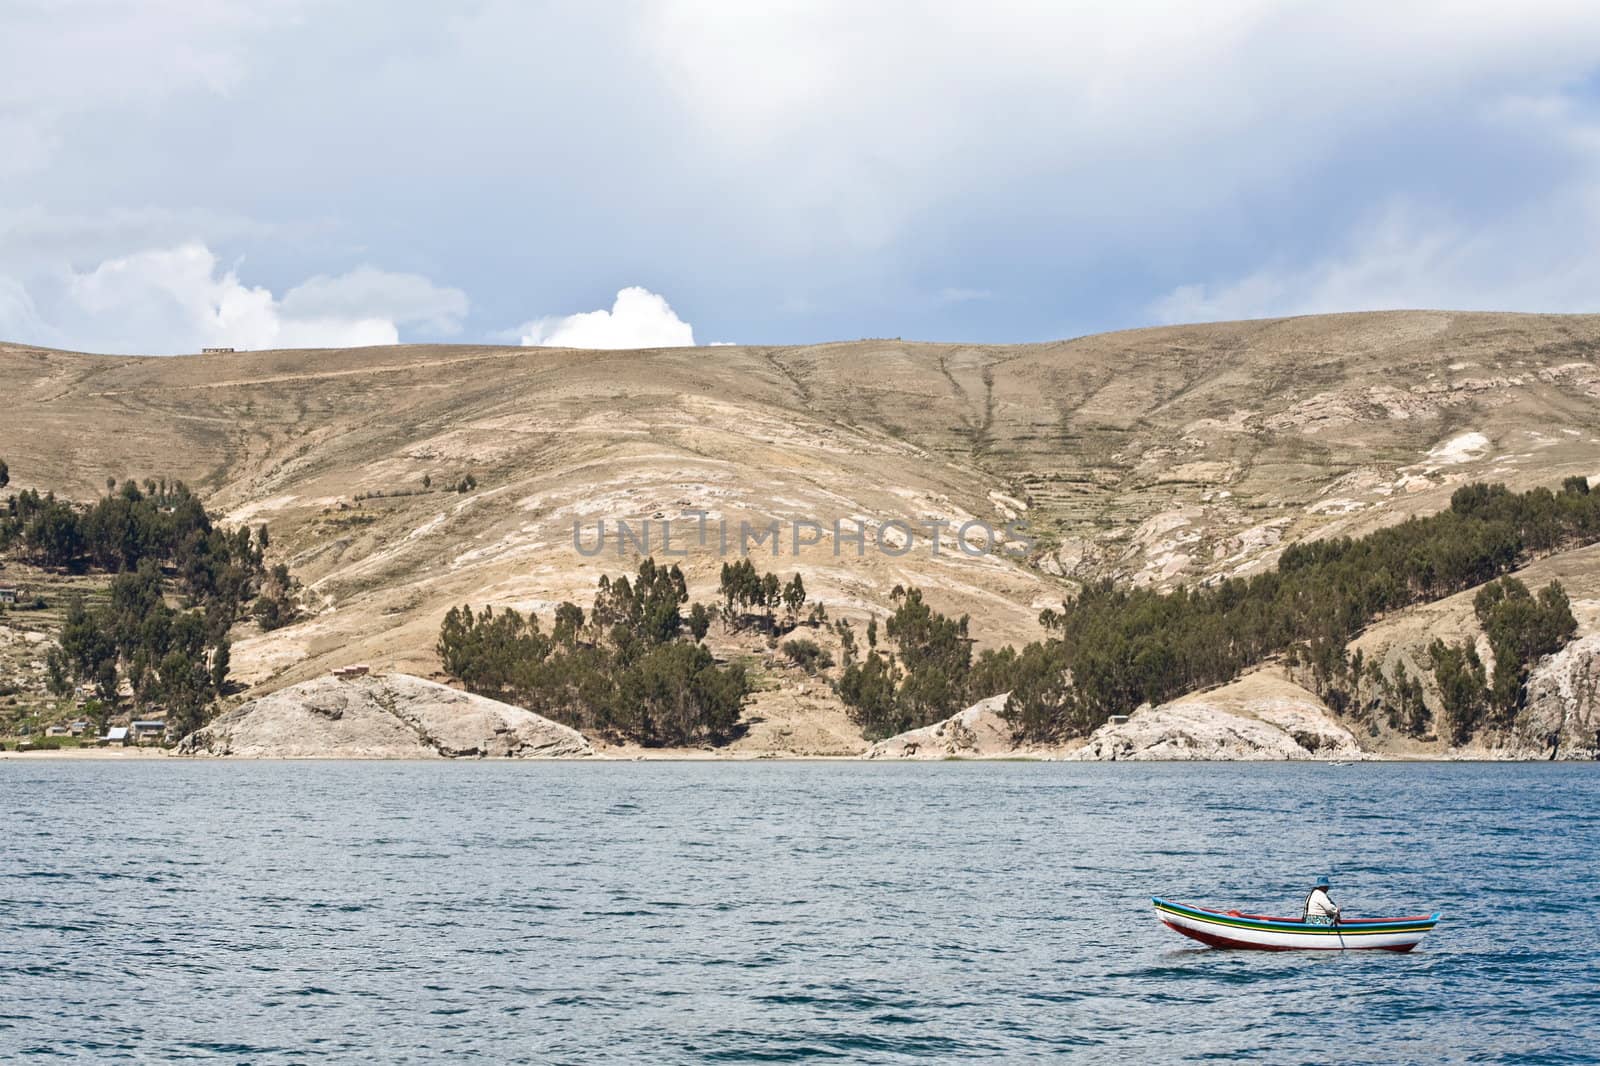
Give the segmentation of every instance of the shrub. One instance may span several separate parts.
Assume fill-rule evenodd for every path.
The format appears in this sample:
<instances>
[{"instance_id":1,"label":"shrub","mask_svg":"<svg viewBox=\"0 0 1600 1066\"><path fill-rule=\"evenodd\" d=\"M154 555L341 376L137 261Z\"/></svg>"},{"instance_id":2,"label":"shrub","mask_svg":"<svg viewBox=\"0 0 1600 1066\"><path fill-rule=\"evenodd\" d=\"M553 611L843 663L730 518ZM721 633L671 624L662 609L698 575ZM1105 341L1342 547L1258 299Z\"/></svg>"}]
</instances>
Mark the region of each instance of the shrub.
<instances>
[{"instance_id":1,"label":"shrub","mask_svg":"<svg viewBox=\"0 0 1600 1066\"><path fill-rule=\"evenodd\" d=\"M835 664L832 655L815 641L808 638L794 638L783 643L782 650L789 660L809 674L815 674L819 671L831 668Z\"/></svg>"}]
</instances>

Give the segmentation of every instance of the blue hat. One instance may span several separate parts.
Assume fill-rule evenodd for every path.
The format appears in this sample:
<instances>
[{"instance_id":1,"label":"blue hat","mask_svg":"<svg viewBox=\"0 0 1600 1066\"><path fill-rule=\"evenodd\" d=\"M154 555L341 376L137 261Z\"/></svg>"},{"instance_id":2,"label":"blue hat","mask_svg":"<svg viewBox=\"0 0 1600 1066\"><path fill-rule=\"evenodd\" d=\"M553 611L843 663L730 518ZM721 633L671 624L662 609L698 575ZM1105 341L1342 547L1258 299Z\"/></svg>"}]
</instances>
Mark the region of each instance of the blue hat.
<instances>
[{"instance_id":1,"label":"blue hat","mask_svg":"<svg viewBox=\"0 0 1600 1066\"><path fill-rule=\"evenodd\" d=\"M1318 878L1313 887L1316 888L1326 889L1332 886L1328 876L1323 876Z\"/></svg>"}]
</instances>

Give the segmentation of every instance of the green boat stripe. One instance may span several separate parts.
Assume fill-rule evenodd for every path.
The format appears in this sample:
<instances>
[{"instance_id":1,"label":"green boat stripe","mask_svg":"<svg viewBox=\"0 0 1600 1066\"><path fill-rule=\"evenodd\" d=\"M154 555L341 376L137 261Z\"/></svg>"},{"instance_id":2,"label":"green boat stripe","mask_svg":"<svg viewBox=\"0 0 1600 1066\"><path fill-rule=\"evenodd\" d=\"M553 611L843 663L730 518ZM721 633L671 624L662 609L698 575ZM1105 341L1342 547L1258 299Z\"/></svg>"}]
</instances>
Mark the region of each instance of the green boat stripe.
<instances>
[{"instance_id":1,"label":"green boat stripe","mask_svg":"<svg viewBox=\"0 0 1600 1066\"><path fill-rule=\"evenodd\" d=\"M1272 922L1238 918L1228 915L1202 911L1175 904L1163 902L1155 904L1157 910L1210 925L1263 932L1277 932L1346 937L1430 931L1437 922L1436 917L1407 922L1375 924L1363 922L1357 925L1322 926L1288 922Z\"/></svg>"}]
</instances>

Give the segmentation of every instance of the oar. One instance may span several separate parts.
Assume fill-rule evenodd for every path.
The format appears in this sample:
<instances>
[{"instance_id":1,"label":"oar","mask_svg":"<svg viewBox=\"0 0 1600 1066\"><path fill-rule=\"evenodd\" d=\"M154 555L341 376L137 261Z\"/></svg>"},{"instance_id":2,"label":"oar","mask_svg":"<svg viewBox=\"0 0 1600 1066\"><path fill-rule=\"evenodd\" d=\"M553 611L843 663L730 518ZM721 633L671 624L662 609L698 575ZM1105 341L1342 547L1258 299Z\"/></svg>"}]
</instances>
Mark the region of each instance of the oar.
<instances>
[{"instance_id":1,"label":"oar","mask_svg":"<svg viewBox=\"0 0 1600 1066\"><path fill-rule=\"evenodd\" d=\"M1341 950L1347 950L1347 946L1343 940L1342 934L1339 930L1340 915L1336 914L1333 917L1333 925L1340 944Z\"/></svg>"}]
</instances>

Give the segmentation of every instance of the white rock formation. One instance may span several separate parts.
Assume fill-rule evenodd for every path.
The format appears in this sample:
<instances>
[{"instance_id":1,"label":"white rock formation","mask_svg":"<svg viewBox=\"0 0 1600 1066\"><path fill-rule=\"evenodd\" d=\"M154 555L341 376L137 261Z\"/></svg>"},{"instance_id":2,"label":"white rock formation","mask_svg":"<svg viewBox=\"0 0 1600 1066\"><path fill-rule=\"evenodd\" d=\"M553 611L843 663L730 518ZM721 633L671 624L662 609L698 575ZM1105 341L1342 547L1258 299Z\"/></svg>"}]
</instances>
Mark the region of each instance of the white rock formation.
<instances>
[{"instance_id":1,"label":"white rock formation","mask_svg":"<svg viewBox=\"0 0 1600 1066\"><path fill-rule=\"evenodd\" d=\"M490 756L513 757L582 757L594 754L589 742L577 731L526 710L409 675L386 674L347 679L321 677L242 704L180 742L179 753L269 758L427 758Z\"/></svg>"},{"instance_id":2,"label":"white rock formation","mask_svg":"<svg viewBox=\"0 0 1600 1066\"><path fill-rule=\"evenodd\" d=\"M1549 752L1548 737L1553 733L1559 735L1558 756L1592 757L1600 737L1600 634L1593 634L1574 641L1558 652L1541 660L1530 673L1527 683L1525 706L1517 713L1515 730L1517 746L1531 756Z\"/></svg>"},{"instance_id":3,"label":"white rock formation","mask_svg":"<svg viewBox=\"0 0 1600 1066\"><path fill-rule=\"evenodd\" d=\"M899 734L876 743L861 757L869 759L941 759L955 757L1007 756L1015 750L1010 725L1001 715L1010 693L1004 693L980 701L951 717L925 727Z\"/></svg>"},{"instance_id":4,"label":"white rock formation","mask_svg":"<svg viewBox=\"0 0 1600 1066\"><path fill-rule=\"evenodd\" d=\"M1082 747L1066 754L1066 759L1090 761L1139 760L1224 760L1353 759L1366 758L1351 732L1336 720L1315 696L1272 671L1257 671L1221 688L1181 698L1156 707L1143 706L1124 722L1107 724L1095 732Z\"/></svg>"}]
</instances>

